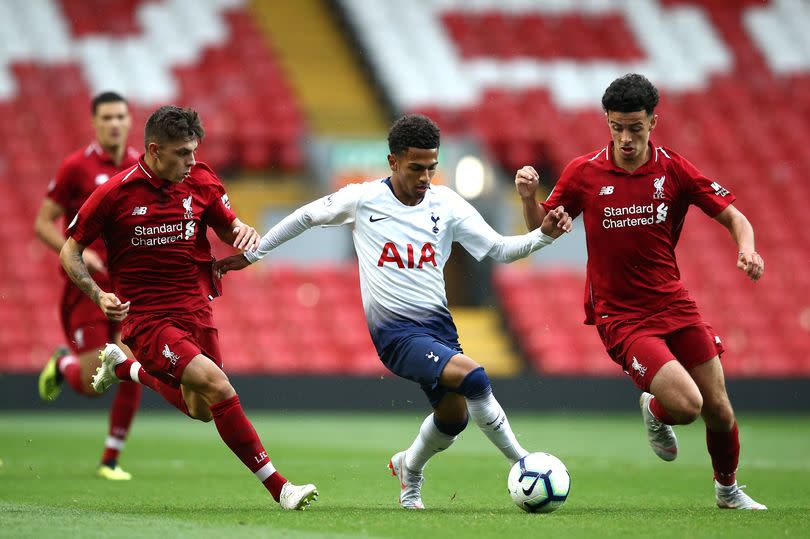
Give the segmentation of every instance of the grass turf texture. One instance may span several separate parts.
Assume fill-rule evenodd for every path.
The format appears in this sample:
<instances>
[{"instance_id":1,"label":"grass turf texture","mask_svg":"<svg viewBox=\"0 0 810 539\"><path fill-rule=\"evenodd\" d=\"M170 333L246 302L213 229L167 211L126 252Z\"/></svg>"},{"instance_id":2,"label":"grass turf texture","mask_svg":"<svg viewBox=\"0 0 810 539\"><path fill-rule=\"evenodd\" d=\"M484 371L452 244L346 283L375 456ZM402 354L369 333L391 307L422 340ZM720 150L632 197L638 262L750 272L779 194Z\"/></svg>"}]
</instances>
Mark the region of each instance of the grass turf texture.
<instances>
[{"instance_id":1,"label":"grass turf texture","mask_svg":"<svg viewBox=\"0 0 810 539\"><path fill-rule=\"evenodd\" d=\"M121 464L135 476L131 482L109 482L93 476L106 432L106 416L98 413L0 413L0 537L278 537L299 538L338 537L425 538L432 537L692 537L809 537L810 529L810 423L807 416L741 416L740 482L749 484L751 495L771 508L765 512L719 510L714 505L711 471L702 423L676 429L682 447L677 461L665 464L650 452L639 416L511 414L511 422L525 448L555 453L567 464L572 477L572 493L563 508L549 515L524 513L514 506L506 491L507 463L471 424L453 447L429 463L422 495L429 510L414 513L398 508L398 484L385 468L391 454L409 445L423 417L405 414L250 413L275 465L293 482L316 482L322 498L306 512L282 512L262 487L221 442L213 425L195 422L176 414L147 411L137 418Z\"/></svg>"}]
</instances>

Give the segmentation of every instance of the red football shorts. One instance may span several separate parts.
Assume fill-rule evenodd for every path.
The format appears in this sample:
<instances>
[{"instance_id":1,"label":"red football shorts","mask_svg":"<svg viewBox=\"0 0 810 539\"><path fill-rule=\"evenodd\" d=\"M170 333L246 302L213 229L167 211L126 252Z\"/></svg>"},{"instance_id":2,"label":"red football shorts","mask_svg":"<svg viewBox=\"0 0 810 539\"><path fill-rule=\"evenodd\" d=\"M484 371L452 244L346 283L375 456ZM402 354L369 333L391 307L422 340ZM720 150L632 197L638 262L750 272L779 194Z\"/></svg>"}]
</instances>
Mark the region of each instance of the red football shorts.
<instances>
[{"instance_id":1,"label":"red football shorts","mask_svg":"<svg viewBox=\"0 0 810 539\"><path fill-rule=\"evenodd\" d=\"M638 387L644 391L649 391L652 380L663 365L672 360L677 360L687 371L724 353L724 349L720 339L711 327L703 321L694 302L690 299L681 299L674 302L666 309L642 319L617 320L597 326L601 338L612 360L622 367Z\"/></svg>"},{"instance_id":2,"label":"red football shorts","mask_svg":"<svg viewBox=\"0 0 810 539\"><path fill-rule=\"evenodd\" d=\"M135 357L148 372L162 381L175 387L179 387L184 369L195 356L202 354L223 368L222 357L218 340L218 333L213 324L212 312L209 307L190 313L153 314L128 317L125 321L122 337L123 342L131 349Z\"/></svg>"},{"instance_id":3,"label":"red football shorts","mask_svg":"<svg viewBox=\"0 0 810 539\"><path fill-rule=\"evenodd\" d=\"M65 337L71 350L75 355L90 351L97 351L103 349L107 343L113 342L114 337L119 330L119 324L109 320L103 312L89 297L70 281L66 280L63 290L60 305L60 319ZM102 289L107 289L101 283Z\"/></svg>"}]
</instances>

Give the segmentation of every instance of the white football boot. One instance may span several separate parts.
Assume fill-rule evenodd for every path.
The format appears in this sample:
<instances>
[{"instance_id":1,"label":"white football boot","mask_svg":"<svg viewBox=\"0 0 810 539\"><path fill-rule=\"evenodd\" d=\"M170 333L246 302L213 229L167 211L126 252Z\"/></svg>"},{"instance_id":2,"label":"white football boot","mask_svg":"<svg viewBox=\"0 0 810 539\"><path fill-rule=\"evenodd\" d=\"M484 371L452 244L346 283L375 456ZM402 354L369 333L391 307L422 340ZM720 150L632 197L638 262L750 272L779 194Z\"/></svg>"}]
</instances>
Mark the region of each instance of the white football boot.
<instances>
[{"instance_id":1,"label":"white football boot","mask_svg":"<svg viewBox=\"0 0 810 539\"><path fill-rule=\"evenodd\" d=\"M319 494L314 484L307 484L299 486L295 485L288 481L282 487L279 499L279 503L282 509L291 510L304 510L308 508L312 502L317 501Z\"/></svg>"},{"instance_id":2,"label":"white football boot","mask_svg":"<svg viewBox=\"0 0 810 539\"><path fill-rule=\"evenodd\" d=\"M421 498L421 487L425 477L420 473L415 473L408 469L405 463L405 450L394 455L389 462L388 467L392 472L392 476L396 476L400 483L401 488L400 499L400 504L403 508L416 510L425 508Z\"/></svg>"},{"instance_id":3,"label":"white football boot","mask_svg":"<svg viewBox=\"0 0 810 539\"><path fill-rule=\"evenodd\" d=\"M639 400L644 424L646 428L649 442L653 451L657 456L666 461L673 461L677 458L678 446L677 439L671 426L667 425L656 419L648 407L653 395L644 391Z\"/></svg>"},{"instance_id":4,"label":"white football boot","mask_svg":"<svg viewBox=\"0 0 810 539\"><path fill-rule=\"evenodd\" d=\"M715 481L716 501L718 507L724 509L761 510L767 510L766 506L755 501L742 490L747 487L744 485L739 486L736 484L729 486L725 486Z\"/></svg>"},{"instance_id":5,"label":"white football boot","mask_svg":"<svg viewBox=\"0 0 810 539\"><path fill-rule=\"evenodd\" d=\"M101 366L97 368L96 373L93 377L91 385L96 393L104 393L114 384L120 382L115 373L115 367L127 359L126 354L115 344L107 344L103 350L99 353L99 358L101 362Z\"/></svg>"}]
</instances>

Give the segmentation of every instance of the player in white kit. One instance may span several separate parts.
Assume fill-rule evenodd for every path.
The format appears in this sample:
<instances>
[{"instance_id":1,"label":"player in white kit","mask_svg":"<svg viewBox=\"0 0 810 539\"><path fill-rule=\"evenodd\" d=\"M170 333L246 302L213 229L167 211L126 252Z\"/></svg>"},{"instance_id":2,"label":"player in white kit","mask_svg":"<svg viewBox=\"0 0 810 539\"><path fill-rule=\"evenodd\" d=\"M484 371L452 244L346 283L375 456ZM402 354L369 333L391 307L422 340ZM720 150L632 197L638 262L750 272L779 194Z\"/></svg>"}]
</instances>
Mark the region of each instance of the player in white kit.
<instances>
[{"instance_id":1,"label":"player in white kit","mask_svg":"<svg viewBox=\"0 0 810 539\"><path fill-rule=\"evenodd\" d=\"M388 135L391 177L365 183L352 184L298 209L269 230L256 250L218 260L214 268L221 273L241 269L265 256L269 251L316 225L351 225L359 266L362 299L370 333L382 363L398 376L420 383L433 408L410 448L394 454L388 466L401 483L400 504L406 509L424 509L421 494L424 467L430 457L450 446L471 418L512 464L528 453L516 440L504 411L495 398L483 367L462 352L454 322L448 309L443 270L455 240L478 260L488 256L500 262L511 262L551 244L556 237L571 230L571 219L561 206L548 213L540 228L522 236L503 236L494 231L469 203L448 187L430 184L438 166L439 129L431 119L418 115L407 115L394 122Z\"/></svg>"}]
</instances>

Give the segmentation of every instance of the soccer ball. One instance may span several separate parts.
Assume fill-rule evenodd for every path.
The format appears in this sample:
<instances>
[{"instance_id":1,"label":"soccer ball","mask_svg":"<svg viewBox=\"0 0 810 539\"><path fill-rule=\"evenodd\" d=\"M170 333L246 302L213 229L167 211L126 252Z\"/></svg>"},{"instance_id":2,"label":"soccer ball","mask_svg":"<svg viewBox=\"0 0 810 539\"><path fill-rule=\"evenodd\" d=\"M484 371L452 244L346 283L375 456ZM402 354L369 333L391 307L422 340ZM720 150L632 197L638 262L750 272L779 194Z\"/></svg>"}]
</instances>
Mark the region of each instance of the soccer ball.
<instances>
[{"instance_id":1,"label":"soccer ball","mask_svg":"<svg viewBox=\"0 0 810 539\"><path fill-rule=\"evenodd\" d=\"M514 464L510 471L508 478L508 490L515 504L522 509L528 512L552 512L562 506L568 496L570 488L570 476L564 464L556 457L548 453L536 452L527 455Z\"/></svg>"}]
</instances>

